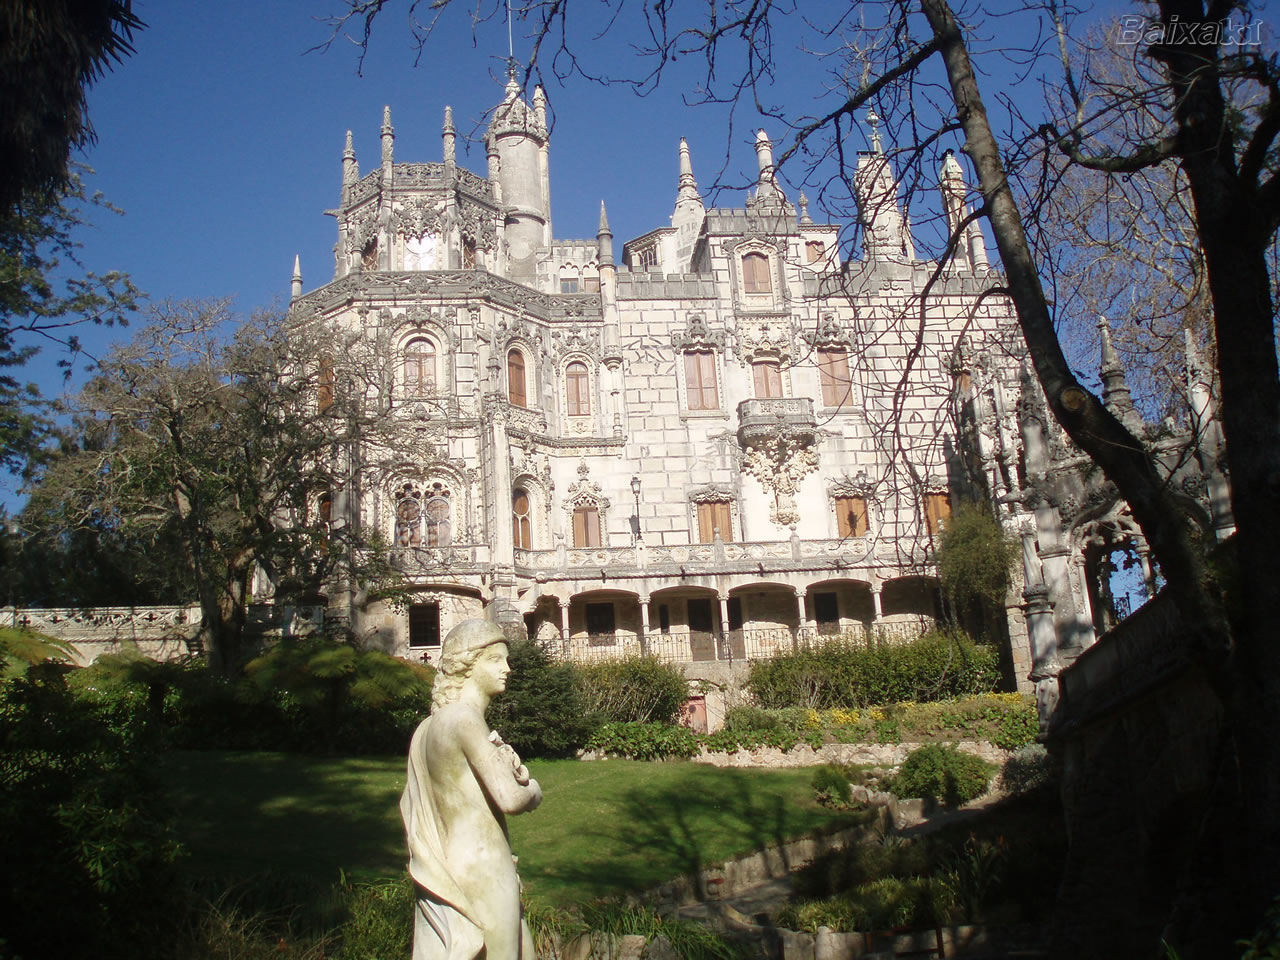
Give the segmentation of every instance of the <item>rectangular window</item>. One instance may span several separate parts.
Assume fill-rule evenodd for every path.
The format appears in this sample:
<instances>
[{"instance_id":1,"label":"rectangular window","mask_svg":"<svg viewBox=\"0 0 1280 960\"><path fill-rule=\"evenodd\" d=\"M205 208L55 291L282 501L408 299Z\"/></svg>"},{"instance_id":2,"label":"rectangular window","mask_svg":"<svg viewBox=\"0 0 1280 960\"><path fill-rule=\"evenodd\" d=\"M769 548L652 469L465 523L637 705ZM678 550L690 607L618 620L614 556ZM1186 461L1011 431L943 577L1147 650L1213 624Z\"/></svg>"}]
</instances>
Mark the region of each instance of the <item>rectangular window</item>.
<instances>
[{"instance_id":1,"label":"rectangular window","mask_svg":"<svg viewBox=\"0 0 1280 960\"><path fill-rule=\"evenodd\" d=\"M592 636L613 636L616 626L614 604L610 603L585 603L585 624L587 633Z\"/></svg>"},{"instance_id":2,"label":"rectangular window","mask_svg":"<svg viewBox=\"0 0 1280 960\"><path fill-rule=\"evenodd\" d=\"M583 282L584 284L584 292L591 293L600 293L600 281L599 277L586 277Z\"/></svg>"},{"instance_id":3,"label":"rectangular window","mask_svg":"<svg viewBox=\"0 0 1280 960\"><path fill-rule=\"evenodd\" d=\"M589 506L576 508L573 514L573 541L575 547L597 547L601 546L600 516L597 508Z\"/></svg>"},{"instance_id":4,"label":"rectangular window","mask_svg":"<svg viewBox=\"0 0 1280 960\"><path fill-rule=\"evenodd\" d=\"M318 379L316 395L318 412L325 413L333 406L335 378L332 358L322 357L319 363Z\"/></svg>"},{"instance_id":5,"label":"rectangular window","mask_svg":"<svg viewBox=\"0 0 1280 960\"><path fill-rule=\"evenodd\" d=\"M697 504L698 542L705 543L713 542L715 533L718 532L722 540L727 542L733 540L733 533L731 525L731 506L729 502L706 502Z\"/></svg>"},{"instance_id":6,"label":"rectangular window","mask_svg":"<svg viewBox=\"0 0 1280 960\"><path fill-rule=\"evenodd\" d=\"M666 634L670 633L671 624L670 609L667 604L660 604L658 608L659 629L661 633Z\"/></svg>"},{"instance_id":7,"label":"rectangular window","mask_svg":"<svg viewBox=\"0 0 1280 960\"><path fill-rule=\"evenodd\" d=\"M837 497L835 501L838 524L838 533L840 538L865 536L868 531L868 523L867 504L865 499L861 497Z\"/></svg>"},{"instance_id":8,"label":"rectangular window","mask_svg":"<svg viewBox=\"0 0 1280 960\"><path fill-rule=\"evenodd\" d=\"M823 405L827 407L842 407L851 403L851 377L847 354L844 349L817 350Z\"/></svg>"},{"instance_id":9,"label":"rectangular window","mask_svg":"<svg viewBox=\"0 0 1280 960\"><path fill-rule=\"evenodd\" d=\"M713 410L720 410L716 378L715 355L708 351L699 351L684 353L688 409L692 411Z\"/></svg>"},{"instance_id":10,"label":"rectangular window","mask_svg":"<svg viewBox=\"0 0 1280 960\"><path fill-rule=\"evenodd\" d=\"M568 294L574 294L578 293L579 287L579 281L576 279L563 279L560 281L561 293Z\"/></svg>"},{"instance_id":11,"label":"rectangular window","mask_svg":"<svg viewBox=\"0 0 1280 960\"><path fill-rule=\"evenodd\" d=\"M412 604L409 609L409 647L415 648L440 646L440 628L439 605L435 603Z\"/></svg>"},{"instance_id":12,"label":"rectangular window","mask_svg":"<svg viewBox=\"0 0 1280 960\"><path fill-rule=\"evenodd\" d=\"M936 535L940 533L946 521L951 515L951 506L948 493L927 493L924 499L926 526L929 535Z\"/></svg>"},{"instance_id":13,"label":"rectangular window","mask_svg":"<svg viewBox=\"0 0 1280 960\"><path fill-rule=\"evenodd\" d=\"M727 602L729 622L728 627L729 630L741 630L744 624L743 606L741 597L730 597Z\"/></svg>"},{"instance_id":14,"label":"rectangular window","mask_svg":"<svg viewBox=\"0 0 1280 960\"><path fill-rule=\"evenodd\" d=\"M691 632L704 633L711 633L713 629L712 601L707 598L692 598L687 601L687 608L688 626Z\"/></svg>"},{"instance_id":15,"label":"rectangular window","mask_svg":"<svg viewBox=\"0 0 1280 960\"><path fill-rule=\"evenodd\" d=\"M755 394L756 398L779 398L783 396L780 366L776 361L760 361L752 364L754 380Z\"/></svg>"}]
</instances>

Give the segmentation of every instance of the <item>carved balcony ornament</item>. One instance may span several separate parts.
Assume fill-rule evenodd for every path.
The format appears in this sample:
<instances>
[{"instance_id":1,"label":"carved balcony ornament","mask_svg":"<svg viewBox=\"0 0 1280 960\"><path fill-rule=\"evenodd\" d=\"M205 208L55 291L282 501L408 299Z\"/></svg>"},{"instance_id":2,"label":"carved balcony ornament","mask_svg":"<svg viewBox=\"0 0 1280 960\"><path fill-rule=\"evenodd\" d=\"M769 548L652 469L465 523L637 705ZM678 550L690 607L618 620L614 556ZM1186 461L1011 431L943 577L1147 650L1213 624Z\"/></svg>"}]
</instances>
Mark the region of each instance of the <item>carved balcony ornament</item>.
<instances>
[{"instance_id":1,"label":"carved balcony ornament","mask_svg":"<svg viewBox=\"0 0 1280 960\"><path fill-rule=\"evenodd\" d=\"M812 433L793 431L784 424L770 434L761 435L748 446L742 458L742 468L757 480L765 491L774 494L769 516L773 523L794 528L800 519L795 496L804 477L817 470L818 456Z\"/></svg>"},{"instance_id":2,"label":"carved balcony ornament","mask_svg":"<svg viewBox=\"0 0 1280 960\"><path fill-rule=\"evenodd\" d=\"M738 318L739 362L745 366L760 360L776 360L783 364L795 363L796 331L794 322L790 317L780 316L775 318L759 319Z\"/></svg>"},{"instance_id":3,"label":"carved balcony ornament","mask_svg":"<svg viewBox=\"0 0 1280 960\"><path fill-rule=\"evenodd\" d=\"M685 329L671 333L671 343L677 351L693 350L703 350L724 351L727 340L727 332L722 329L712 331L701 313L689 313Z\"/></svg>"},{"instance_id":4,"label":"carved balcony ornament","mask_svg":"<svg viewBox=\"0 0 1280 960\"><path fill-rule=\"evenodd\" d=\"M812 348L842 346L848 348L851 344L851 338L850 333L836 318L833 313L825 313L814 330L801 331L801 339Z\"/></svg>"}]
</instances>

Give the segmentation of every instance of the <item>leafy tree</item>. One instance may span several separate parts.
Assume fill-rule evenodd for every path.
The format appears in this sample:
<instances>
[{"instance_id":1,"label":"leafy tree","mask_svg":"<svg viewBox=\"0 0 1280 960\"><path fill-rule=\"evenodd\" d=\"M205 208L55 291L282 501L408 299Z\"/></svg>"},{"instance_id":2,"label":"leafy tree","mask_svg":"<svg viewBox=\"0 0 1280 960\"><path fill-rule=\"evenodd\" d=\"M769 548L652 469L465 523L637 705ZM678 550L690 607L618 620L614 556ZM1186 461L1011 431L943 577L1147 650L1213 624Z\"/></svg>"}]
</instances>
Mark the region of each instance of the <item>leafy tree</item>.
<instances>
[{"instance_id":1,"label":"leafy tree","mask_svg":"<svg viewBox=\"0 0 1280 960\"><path fill-rule=\"evenodd\" d=\"M389 585L399 582L376 543L361 542L354 527L330 519L320 507L321 498L337 498L356 470L345 452L359 438L392 456L397 449L396 419L388 413L385 361L359 355L359 348L341 341L337 331L318 325L286 325L283 318L263 314L241 325L228 341L222 335L234 325L223 304L166 305L132 343L114 349L75 402L77 443L51 464L41 485L41 502L66 505L50 525L55 536L74 536L77 531L119 531L130 544L175 545L180 551L173 558L190 578L203 611L201 637L213 668L227 674L240 666L251 580L260 568L275 586L277 599L310 599L338 575L357 583ZM325 377L327 402L318 400L317 385ZM338 368L329 364L328 357L344 357Z\"/></svg>"},{"instance_id":2,"label":"leafy tree","mask_svg":"<svg viewBox=\"0 0 1280 960\"><path fill-rule=\"evenodd\" d=\"M937 546L937 562L942 589L953 609L961 616L981 616L986 623L999 623L1009 588L1011 568L1019 555L1015 544L988 510L973 504L960 504L946 523Z\"/></svg>"}]
</instances>

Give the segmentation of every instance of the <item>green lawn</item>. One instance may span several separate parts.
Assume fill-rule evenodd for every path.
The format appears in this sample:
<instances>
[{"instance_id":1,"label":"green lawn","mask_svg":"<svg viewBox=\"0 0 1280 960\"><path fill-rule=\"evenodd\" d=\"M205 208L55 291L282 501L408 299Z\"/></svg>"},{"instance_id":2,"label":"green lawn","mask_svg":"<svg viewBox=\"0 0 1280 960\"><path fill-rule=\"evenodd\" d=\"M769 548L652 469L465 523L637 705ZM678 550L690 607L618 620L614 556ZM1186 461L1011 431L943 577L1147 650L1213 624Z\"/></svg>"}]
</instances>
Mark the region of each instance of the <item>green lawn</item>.
<instances>
[{"instance_id":1,"label":"green lawn","mask_svg":"<svg viewBox=\"0 0 1280 960\"><path fill-rule=\"evenodd\" d=\"M728 859L836 822L853 822L850 814L834 814L813 802L809 770L729 770L681 762L651 763L615 760L588 763L568 760L529 763L544 789L545 801L536 812L509 819L512 841L529 901L546 904L570 903L650 888L689 870ZM397 758L319 758L289 754L222 752L176 752L163 768L180 810L180 832L196 870L232 877L270 871L337 879L339 869L358 879L398 876L407 861L397 803L405 780L404 761Z\"/></svg>"}]
</instances>

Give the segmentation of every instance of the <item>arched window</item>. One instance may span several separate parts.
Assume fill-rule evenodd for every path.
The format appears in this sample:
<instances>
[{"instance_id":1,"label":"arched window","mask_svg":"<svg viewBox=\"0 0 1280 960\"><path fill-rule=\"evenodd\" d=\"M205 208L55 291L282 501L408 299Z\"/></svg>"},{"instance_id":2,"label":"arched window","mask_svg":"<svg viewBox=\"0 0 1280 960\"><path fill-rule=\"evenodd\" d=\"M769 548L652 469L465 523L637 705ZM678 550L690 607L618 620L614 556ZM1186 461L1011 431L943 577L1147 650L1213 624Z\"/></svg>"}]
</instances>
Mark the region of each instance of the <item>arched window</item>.
<instances>
[{"instance_id":1,"label":"arched window","mask_svg":"<svg viewBox=\"0 0 1280 960\"><path fill-rule=\"evenodd\" d=\"M462 268L469 269L476 267L477 253L477 245L474 239L464 239L462 246Z\"/></svg>"},{"instance_id":2,"label":"arched window","mask_svg":"<svg viewBox=\"0 0 1280 960\"><path fill-rule=\"evenodd\" d=\"M434 343L424 338L415 338L406 345L404 352L404 363L403 370L406 395L412 397L433 395L436 388L436 353Z\"/></svg>"},{"instance_id":3,"label":"arched window","mask_svg":"<svg viewBox=\"0 0 1280 960\"><path fill-rule=\"evenodd\" d=\"M513 492L512 504L513 538L515 547L521 549L531 549L531 504L528 492L521 488L516 488Z\"/></svg>"},{"instance_id":4,"label":"arched window","mask_svg":"<svg viewBox=\"0 0 1280 960\"><path fill-rule=\"evenodd\" d=\"M769 258L763 253L753 252L745 255L742 260L745 293L749 295L759 295L771 293L772 289L769 264Z\"/></svg>"},{"instance_id":5,"label":"arched window","mask_svg":"<svg viewBox=\"0 0 1280 960\"><path fill-rule=\"evenodd\" d=\"M397 494L396 511L395 542L397 546L405 548L422 546L422 494L407 483Z\"/></svg>"},{"instance_id":6,"label":"arched window","mask_svg":"<svg viewBox=\"0 0 1280 960\"><path fill-rule=\"evenodd\" d=\"M595 506L582 506L574 509L573 516L573 538L575 547L601 547L601 534L599 509Z\"/></svg>"},{"instance_id":7,"label":"arched window","mask_svg":"<svg viewBox=\"0 0 1280 960\"><path fill-rule=\"evenodd\" d=\"M361 271L375 271L378 267L378 243L376 237L368 241L362 251L361 258Z\"/></svg>"},{"instance_id":8,"label":"arched window","mask_svg":"<svg viewBox=\"0 0 1280 960\"><path fill-rule=\"evenodd\" d=\"M777 361L765 360L752 363L755 391L755 397L760 398L778 398L783 397L780 365Z\"/></svg>"},{"instance_id":9,"label":"arched window","mask_svg":"<svg viewBox=\"0 0 1280 960\"><path fill-rule=\"evenodd\" d=\"M811 264L821 261L825 255L825 246L823 242L817 241L810 241L805 244L806 256L806 261Z\"/></svg>"},{"instance_id":10,"label":"arched window","mask_svg":"<svg viewBox=\"0 0 1280 960\"><path fill-rule=\"evenodd\" d=\"M426 545L430 547L448 546L451 542L451 518L450 491L437 482L428 493L428 498L424 514L425 537Z\"/></svg>"},{"instance_id":11,"label":"arched window","mask_svg":"<svg viewBox=\"0 0 1280 960\"><path fill-rule=\"evenodd\" d=\"M590 379L587 367L583 362L574 361L566 367L565 375L567 411L569 416L585 416L591 413L590 395Z\"/></svg>"},{"instance_id":12,"label":"arched window","mask_svg":"<svg viewBox=\"0 0 1280 960\"><path fill-rule=\"evenodd\" d=\"M525 374L525 362L522 352L518 349L513 348L508 352L507 359L508 392L509 402L513 405L521 407L527 407L526 381Z\"/></svg>"}]
</instances>

